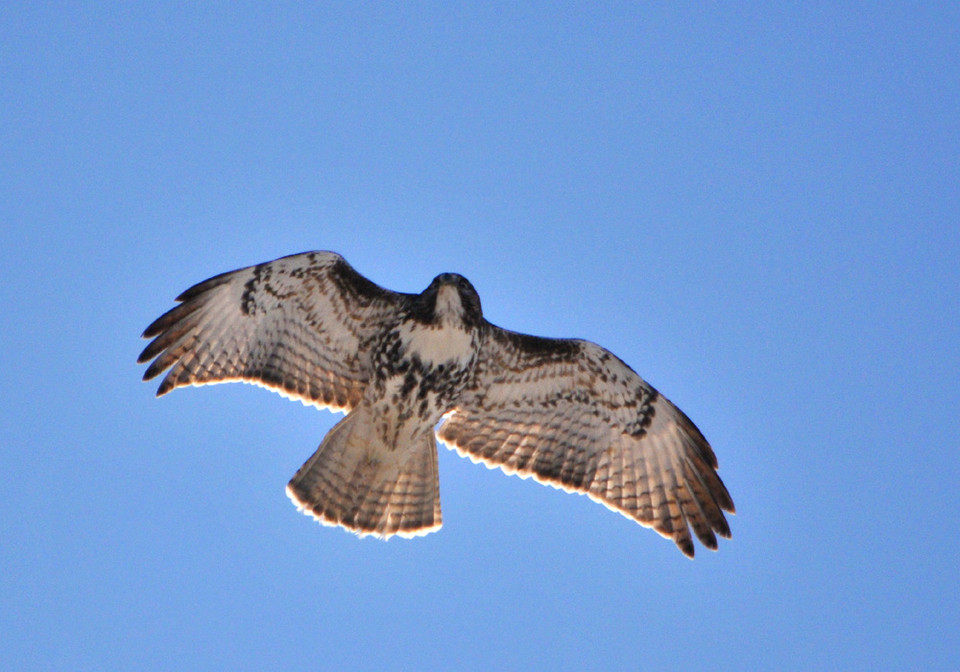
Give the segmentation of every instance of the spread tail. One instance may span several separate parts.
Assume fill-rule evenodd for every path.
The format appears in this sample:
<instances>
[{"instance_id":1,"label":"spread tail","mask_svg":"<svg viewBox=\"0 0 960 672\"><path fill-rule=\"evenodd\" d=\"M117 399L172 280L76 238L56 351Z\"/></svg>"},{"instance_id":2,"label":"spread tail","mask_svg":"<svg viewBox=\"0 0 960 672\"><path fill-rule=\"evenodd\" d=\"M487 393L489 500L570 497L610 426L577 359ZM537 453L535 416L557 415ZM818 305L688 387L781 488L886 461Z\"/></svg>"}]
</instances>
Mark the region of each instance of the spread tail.
<instances>
[{"instance_id":1,"label":"spread tail","mask_svg":"<svg viewBox=\"0 0 960 672\"><path fill-rule=\"evenodd\" d=\"M436 444L433 431L429 431L412 446L399 446L394 450L385 446L376 437L367 407L360 405L339 422L326 436L317 450L297 472L287 485L287 494L299 508L326 525L338 525L364 536L369 534L386 539L395 534L406 537L423 535L440 528L441 520Z\"/></svg>"}]
</instances>

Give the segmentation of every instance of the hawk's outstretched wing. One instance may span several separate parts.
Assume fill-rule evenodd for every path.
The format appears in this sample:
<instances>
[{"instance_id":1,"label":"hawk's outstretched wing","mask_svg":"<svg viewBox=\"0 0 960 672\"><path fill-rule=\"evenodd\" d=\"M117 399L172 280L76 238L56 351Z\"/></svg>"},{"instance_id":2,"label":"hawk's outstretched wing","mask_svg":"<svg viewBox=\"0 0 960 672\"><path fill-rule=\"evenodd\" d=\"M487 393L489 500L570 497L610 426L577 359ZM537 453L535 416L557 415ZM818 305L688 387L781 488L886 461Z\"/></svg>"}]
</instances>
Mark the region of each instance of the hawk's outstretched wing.
<instances>
[{"instance_id":1,"label":"hawk's outstretched wing","mask_svg":"<svg viewBox=\"0 0 960 672\"><path fill-rule=\"evenodd\" d=\"M487 323L472 387L465 391L438 431L439 439L471 459L572 492L580 492L673 540L688 557L694 554L690 527L707 548L717 549L716 533L729 538L730 530L722 511L734 512L733 501L716 472L717 462L711 447L688 417L610 352L588 341L540 338L508 331Z\"/></svg>"},{"instance_id":2,"label":"hawk's outstretched wing","mask_svg":"<svg viewBox=\"0 0 960 672\"><path fill-rule=\"evenodd\" d=\"M176 298L181 303L153 322L142 335L153 340L137 359L141 363L156 358L143 375L146 381L171 368L159 387L158 397L179 386L241 381L258 384L308 404L346 411L358 405L371 373L371 343L397 316L410 295L388 291L358 274L340 255L330 252L308 252L218 275L194 286Z\"/></svg>"}]
</instances>

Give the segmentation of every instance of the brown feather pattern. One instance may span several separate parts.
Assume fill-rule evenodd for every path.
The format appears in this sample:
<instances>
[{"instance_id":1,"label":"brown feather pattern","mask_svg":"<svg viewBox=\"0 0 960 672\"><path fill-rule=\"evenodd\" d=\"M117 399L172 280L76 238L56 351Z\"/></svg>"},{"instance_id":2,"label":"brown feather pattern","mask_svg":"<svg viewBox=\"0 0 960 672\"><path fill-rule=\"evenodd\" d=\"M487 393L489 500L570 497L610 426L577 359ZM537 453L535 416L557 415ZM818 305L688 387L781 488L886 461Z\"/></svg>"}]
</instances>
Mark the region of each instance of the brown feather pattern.
<instances>
[{"instance_id":1,"label":"brown feather pattern","mask_svg":"<svg viewBox=\"0 0 960 672\"><path fill-rule=\"evenodd\" d=\"M146 381L165 373L157 391L158 397L180 386L242 381L261 385L308 404L348 412L291 480L286 491L300 508L325 524L340 525L361 534L414 536L440 528L441 516L434 427L444 417L436 434L444 443L475 461L591 498L674 541L684 554L694 556L693 534L706 548L717 549L717 536L731 536L724 512L734 512L733 501L718 474L715 451L687 416L609 351L587 341L529 336L498 328L483 319L478 295L464 277L443 273L419 296L389 291L364 278L334 252L309 252L218 275L189 288L177 297L178 304L153 322L142 335L150 340L137 361L150 364L143 375Z\"/></svg>"},{"instance_id":2,"label":"brown feather pattern","mask_svg":"<svg viewBox=\"0 0 960 672\"><path fill-rule=\"evenodd\" d=\"M306 253L222 274L193 286L177 298L181 303L153 322L142 336L155 339L143 350L138 360L141 364L156 357L143 376L147 381L170 369L156 393L159 397L177 387L235 381L255 383L316 406L348 411L359 403L370 377L370 341L378 335L381 322L394 316L407 295L381 289L352 270L340 256L332 253ZM251 292L255 278L260 291Z\"/></svg>"},{"instance_id":3,"label":"brown feather pattern","mask_svg":"<svg viewBox=\"0 0 960 672\"><path fill-rule=\"evenodd\" d=\"M595 344L584 341L532 338L490 325L480 352L472 389L463 392L455 410L438 430L439 439L474 460L572 492L580 492L673 540L690 557L695 553L689 527L707 548L717 549L716 535L731 536L723 511L734 512L732 499L716 473L716 458L710 446L686 416L615 356Z\"/></svg>"}]
</instances>

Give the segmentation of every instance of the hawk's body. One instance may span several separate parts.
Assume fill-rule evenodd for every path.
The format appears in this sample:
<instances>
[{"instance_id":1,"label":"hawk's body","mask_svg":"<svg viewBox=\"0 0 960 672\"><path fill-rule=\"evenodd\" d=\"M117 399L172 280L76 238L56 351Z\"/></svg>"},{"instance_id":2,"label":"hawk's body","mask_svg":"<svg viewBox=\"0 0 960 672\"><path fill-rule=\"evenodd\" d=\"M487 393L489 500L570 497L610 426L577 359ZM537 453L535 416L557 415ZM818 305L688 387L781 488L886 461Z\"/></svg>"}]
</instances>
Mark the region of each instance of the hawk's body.
<instances>
[{"instance_id":1,"label":"hawk's body","mask_svg":"<svg viewBox=\"0 0 960 672\"><path fill-rule=\"evenodd\" d=\"M716 534L730 536L723 511L733 511L733 503L717 473L713 450L688 418L609 351L586 341L532 337L498 328L483 319L478 294L466 279L456 274L441 274L419 295L390 292L365 279L333 252L310 252L216 276L182 293L178 305L149 326L143 336L155 338L140 355L141 363L156 358L143 376L149 380L169 368L157 395L178 387L240 380L260 384L307 403L347 412L290 482L287 493L302 508L326 524L337 524L361 534L413 536L430 532L441 525L435 430L439 421L439 439L470 459L571 491L580 492L674 540L685 554L694 555L689 527L707 547L716 549Z\"/></svg>"}]
</instances>

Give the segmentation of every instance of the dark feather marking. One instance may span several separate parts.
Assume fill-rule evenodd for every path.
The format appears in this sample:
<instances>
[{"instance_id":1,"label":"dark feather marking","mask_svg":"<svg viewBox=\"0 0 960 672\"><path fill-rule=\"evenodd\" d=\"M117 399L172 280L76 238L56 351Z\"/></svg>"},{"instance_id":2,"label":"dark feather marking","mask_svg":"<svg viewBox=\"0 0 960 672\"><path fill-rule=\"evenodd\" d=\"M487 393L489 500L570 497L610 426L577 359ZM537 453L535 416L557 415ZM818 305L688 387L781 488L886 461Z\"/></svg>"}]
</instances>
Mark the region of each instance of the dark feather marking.
<instances>
[{"instance_id":1,"label":"dark feather marking","mask_svg":"<svg viewBox=\"0 0 960 672\"><path fill-rule=\"evenodd\" d=\"M490 324L493 338L504 343L509 351L523 355L525 366L532 367L542 364L560 361L566 361L575 362L582 351L582 347L578 341L571 339L548 338L519 333L504 329Z\"/></svg>"},{"instance_id":2,"label":"dark feather marking","mask_svg":"<svg viewBox=\"0 0 960 672\"><path fill-rule=\"evenodd\" d=\"M360 274L347 263L344 259L340 258L329 269L330 276L340 289L347 291L353 296L362 299L366 303L389 298L397 293L387 290Z\"/></svg>"},{"instance_id":3,"label":"dark feather marking","mask_svg":"<svg viewBox=\"0 0 960 672\"><path fill-rule=\"evenodd\" d=\"M255 314L256 308L256 299L255 295L261 280L261 276L264 274L267 264L259 264L253 268L253 276L245 283L243 292L241 298L241 312L245 315L251 315ZM266 271L267 279L271 275Z\"/></svg>"},{"instance_id":4,"label":"dark feather marking","mask_svg":"<svg viewBox=\"0 0 960 672\"><path fill-rule=\"evenodd\" d=\"M208 279L195 284L176 297L176 302L185 302L190 300L217 287L230 282L231 277L236 271L229 271L214 276Z\"/></svg>"},{"instance_id":5,"label":"dark feather marking","mask_svg":"<svg viewBox=\"0 0 960 672\"><path fill-rule=\"evenodd\" d=\"M654 417L656 412L655 402L660 397L659 392L652 388L642 388L639 397L637 416L635 420L624 426L624 433L639 439L645 436L646 432Z\"/></svg>"},{"instance_id":6,"label":"dark feather marking","mask_svg":"<svg viewBox=\"0 0 960 672\"><path fill-rule=\"evenodd\" d=\"M197 300L189 300L169 310L151 323L142 334L142 338L151 338L156 336L169 327L197 310L203 303ZM146 360L140 360L141 363Z\"/></svg>"}]
</instances>

